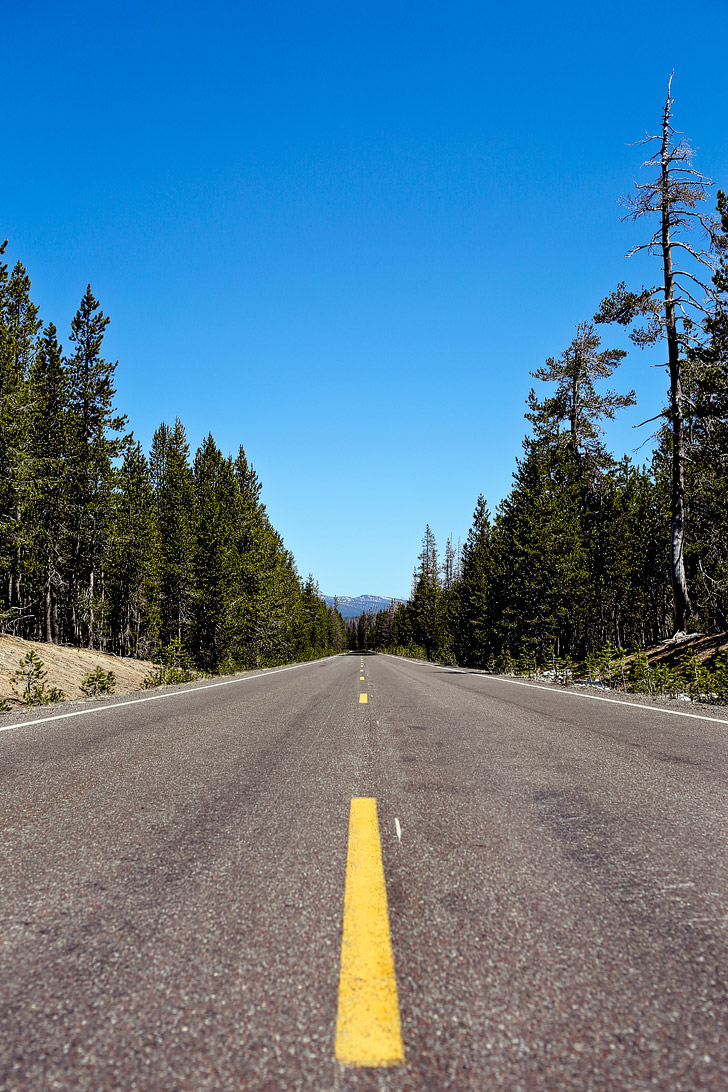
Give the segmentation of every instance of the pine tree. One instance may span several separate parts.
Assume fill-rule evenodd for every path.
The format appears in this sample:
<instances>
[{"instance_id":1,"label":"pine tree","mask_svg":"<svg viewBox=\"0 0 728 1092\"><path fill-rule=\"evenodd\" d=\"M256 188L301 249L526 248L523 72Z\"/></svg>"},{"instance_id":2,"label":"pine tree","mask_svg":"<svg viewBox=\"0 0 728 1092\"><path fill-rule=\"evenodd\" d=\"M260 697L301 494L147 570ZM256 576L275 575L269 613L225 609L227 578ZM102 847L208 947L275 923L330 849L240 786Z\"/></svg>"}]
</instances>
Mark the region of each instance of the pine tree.
<instances>
[{"instance_id":1,"label":"pine tree","mask_svg":"<svg viewBox=\"0 0 728 1092\"><path fill-rule=\"evenodd\" d=\"M192 650L199 665L211 669L217 669L231 650L227 646L227 620L240 589L241 558L238 552L236 530L236 481L232 460L223 458L210 433L196 452L193 470L195 490L195 547L194 562L195 590Z\"/></svg>"},{"instance_id":2,"label":"pine tree","mask_svg":"<svg viewBox=\"0 0 728 1092\"><path fill-rule=\"evenodd\" d=\"M635 404L635 394L633 390L624 396L612 390L598 394L594 383L609 378L626 354L623 350L599 350L601 340L591 323L585 322L577 325L575 337L559 359L549 358L544 366L530 373L533 377L545 382L556 384L556 391L540 402L532 389L528 398L529 410L524 416L534 424L536 435L561 436L560 427L562 423L569 425L565 437L577 457L585 459L596 469L610 467L612 462L601 441L604 429L600 422L605 418L612 420L617 410Z\"/></svg>"},{"instance_id":3,"label":"pine tree","mask_svg":"<svg viewBox=\"0 0 728 1092\"><path fill-rule=\"evenodd\" d=\"M343 618L339 610L337 597L335 595L333 604L329 609L328 644L331 651L336 652L341 652L347 645L346 629Z\"/></svg>"},{"instance_id":4,"label":"pine tree","mask_svg":"<svg viewBox=\"0 0 728 1092\"><path fill-rule=\"evenodd\" d=\"M669 567L664 545L669 529L669 480L659 484L646 469L636 467L625 456L609 477L604 509L601 515L601 574L595 573L595 561L592 555L590 566L595 581L601 576L597 589L596 615L590 647L594 651L610 641L618 647L645 647L668 636L671 611L669 603Z\"/></svg>"},{"instance_id":5,"label":"pine tree","mask_svg":"<svg viewBox=\"0 0 728 1092\"><path fill-rule=\"evenodd\" d=\"M692 533L686 547L686 565L688 580L702 626L710 631L728 628L728 506L725 499L728 494L728 257L728 196L719 189L716 206L723 233L714 235L714 247L718 260L713 280L714 292L714 308L703 322L708 341L693 348L686 356L684 375L686 450L685 479L687 514ZM663 458L670 453L664 449Z\"/></svg>"},{"instance_id":6,"label":"pine tree","mask_svg":"<svg viewBox=\"0 0 728 1092\"><path fill-rule=\"evenodd\" d=\"M234 466L236 493L236 547L240 562L238 589L229 609L227 645L234 660L243 667L258 667L275 662L279 636L283 628L284 600L277 576L278 542L268 520L264 505L260 501L261 484L241 445Z\"/></svg>"},{"instance_id":7,"label":"pine tree","mask_svg":"<svg viewBox=\"0 0 728 1092\"><path fill-rule=\"evenodd\" d=\"M116 364L108 361L101 355L105 330L109 323L88 285L72 323L70 339L75 348L67 363L68 391L68 444L69 458L68 491L70 514L71 555L70 562L70 627L77 641L83 640L90 647L104 640L104 614L107 604L101 565L108 535L113 481L112 463L124 450L125 442L122 433L128 418L115 412L113 380Z\"/></svg>"},{"instance_id":8,"label":"pine tree","mask_svg":"<svg viewBox=\"0 0 728 1092\"><path fill-rule=\"evenodd\" d=\"M320 596L320 588L310 572L302 588L302 623L298 649L298 658L305 659L319 655L324 655L328 650L328 632L329 626L328 611Z\"/></svg>"},{"instance_id":9,"label":"pine tree","mask_svg":"<svg viewBox=\"0 0 728 1092\"><path fill-rule=\"evenodd\" d=\"M588 565L588 549L582 526L582 498L584 483L571 448L552 442L530 439L525 442L525 457L518 461L513 490L500 506L492 539L494 558L494 571L490 613L496 647L516 655L522 648L537 654L580 654L584 641L584 614L591 587Z\"/></svg>"},{"instance_id":10,"label":"pine tree","mask_svg":"<svg viewBox=\"0 0 728 1092\"><path fill-rule=\"evenodd\" d=\"M393 614L390 626L390 647L395 648L406 649L411 646L414 640L412 621L412 613L409 604L399 604Z\"/></svg>"},{"instance_id":11,"label":"pine tree","mask_svg":"<svg viewBox=\"0 0 728 1092\"><path fill-rule=\"evenodd\" d=\"M456 652L458 661L468 666L486 666L493 651L493 636L491 630L491 597L493 589L494 571L491 543L491 520L485 499L482 493L478 498L471 527L463 551L462 576L458 586L458 612L456 620Z\"/></svg>"},{"instance_id":12,"label":"pine tree","mask_svg":"<svg viewBox=\"0 0 728 1092\"><path fill-rule=\"evenodd\" d=\"M189 449L184 428L180 420L176 419L173 429L162 423L154 434L150 456L150 473L154 495L160 543L160 639L163 646L177 640L182 646L187 644L192 621L195 592L194 558L195 554L195 496L194 481L189 462Z\"/></svg>"},{"instance_id":13,"label":"pine tree","mask_svg":"<svg viewBox=\"0 0 728 1092\"><path fill-rule=\"evenodd\" d=\"M113 500L113 518L107 558L113 646L120 655L145 658L151 658L158 648L161 553L161 546L149 467L141 446L138 442L129 448L116 478Z\"/></svg>"},{"instance_id":14,"label":"pine tree","mask_svg":"<svg viewBox=\"0 0 728 1092\"><path fill-rule=\"evenodd\" d=\"M242 667L260 667L290 660L300 653L302 640L306 644L302 590L294 560L270 522L264 505L260 500L261 483L241 447L234 465L236 488L236 535L237 551L240 558L240 577L236 594L230 605L227 621L227 644L232 659Z\"/></svg>"},{"instance_id":15,"label":"pine tree","mask_svg":"<svg viewBox=\"0 0 728 1092\"><path fill-rule=\"evenodd\" d=\"M10 275L6 263L0 263L0 563L5 574L3 593L3 622L17 626L33 610L22 585L27 574L30 546L28 507L33 493L33 481L28 442L30 419L30 371L36 350L37 336L41 325L36 307L30 299L30 280L23 265L18 261ZM0 249L0 256L5 252L5 242Z\"/></svg>"},{"instance_id":16,"label":"pine tree","mask_svg":"<svg viewBox=\"0 0 728 1092\"><path fill-rule=\"evenodd\" d=\"M418 559L419 565L413 575L413 589L410 605L413 632L416 643L424 647L429 659L445 645L446 623L440 578L440 570L437 547L434 535L428 524L422 542L422 549Z\"/></svg>"},{"instance_id":17,"label":"pine tree","mask_svg":"<svg viewBox=\"0 0 728 1092\"><path fill-rule=\"evenodd\" d=\"M38 590L42 598L39 613L43 620L42 632L45 642L59 643L59 601L66 582L67 556L67 525L69 514L67 500L66 475L70 463L68 445L68 384L56 328L53 323L49 323L40 339L30 375L30 386L32 391L29 436L29 445L34 487L30 522L33 529L33 551L37 572Z\"/></svg>"}]
</instances>

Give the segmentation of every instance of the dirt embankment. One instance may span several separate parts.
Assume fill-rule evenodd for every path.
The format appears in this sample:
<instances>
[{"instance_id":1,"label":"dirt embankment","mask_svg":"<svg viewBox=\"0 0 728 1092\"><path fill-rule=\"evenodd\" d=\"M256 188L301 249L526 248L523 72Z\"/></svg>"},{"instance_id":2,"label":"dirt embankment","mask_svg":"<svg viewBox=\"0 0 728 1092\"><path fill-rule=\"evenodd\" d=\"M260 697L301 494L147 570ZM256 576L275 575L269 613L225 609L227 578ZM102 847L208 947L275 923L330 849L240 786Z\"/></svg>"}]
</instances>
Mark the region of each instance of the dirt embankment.
<instances>
[{"instance_id":1,"label":"dirt embankment","mask_svg":"<svg viewBox=\"0 0 728 1092\"><path fill-rule=\"evenodd\" d=\"M0 634L0 700L6 699L14 709L21 704L14 691L11 680L13 674L18 668L20 660L32 649L36 652L43 663L47 675L44 681L47 687L59 687L64 693L67 700L74 700L85 697L80 687L86 676L100 666L105 672L113 671L115 678L115 694L126 694L138 690L153 666L150 662L118 657L90 650L23 640L12 636Z\"/></svg>"},{"instance_id":2,"label":"dirt embankment","mask_svg":"<svg viewBox=\"0 0 728 1092\"><path fill-rule=\"evenodd\" d=\"M650 667L659 665L671 668L676 668L682 660L691 655L696 655L708 668L712 667L715 659L720 653L728 651L728 632L707 635L698 633L684 634L679 634L659 644L648 647L646 651Z\"/></svg>"}]
</instances>

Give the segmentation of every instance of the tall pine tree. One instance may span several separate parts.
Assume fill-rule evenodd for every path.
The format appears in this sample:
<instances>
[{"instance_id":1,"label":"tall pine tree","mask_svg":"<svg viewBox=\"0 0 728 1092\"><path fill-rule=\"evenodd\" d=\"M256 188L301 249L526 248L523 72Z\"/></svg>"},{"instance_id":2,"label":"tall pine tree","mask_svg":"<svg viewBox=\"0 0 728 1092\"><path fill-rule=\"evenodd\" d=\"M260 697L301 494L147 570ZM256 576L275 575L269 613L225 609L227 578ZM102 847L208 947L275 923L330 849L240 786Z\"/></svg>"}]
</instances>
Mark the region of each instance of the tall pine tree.
<instances>
[{"instance_id":1,"label":"tall pine tree","mask_svg":"<svg viewBox=\"0 0 728 1092\"><path fill-rule=\"evenodd\" d=\"M115 389L113 383L116 365L102 357L102 347L106 328L109 322L88 285L71 325L70 341L75 348L67 363L68 391L68 467L67 471L71 545L70 568L70 628L76 640L92 647L103 642L106 601L102 565L108 537L113 481L113 462L123 451L126 416L117 413L114 406Z\"/></svg>"}]
</instances>

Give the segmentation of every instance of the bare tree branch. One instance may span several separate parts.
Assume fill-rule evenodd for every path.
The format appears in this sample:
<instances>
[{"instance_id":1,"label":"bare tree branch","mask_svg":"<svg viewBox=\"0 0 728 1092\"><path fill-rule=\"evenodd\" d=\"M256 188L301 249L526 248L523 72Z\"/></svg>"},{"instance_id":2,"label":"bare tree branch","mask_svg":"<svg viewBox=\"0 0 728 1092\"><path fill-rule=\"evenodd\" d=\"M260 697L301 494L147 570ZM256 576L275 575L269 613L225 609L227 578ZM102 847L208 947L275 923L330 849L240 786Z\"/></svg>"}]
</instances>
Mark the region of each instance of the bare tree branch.
<instances>
[{"instance_id":1,"label":"bare tree branch","mask_svg":"<svg viewBox=\"0 0 728 1092\"><path fill-rule=\"evenodd\" d=\"M632 428L640 428L647 424L655 421L669 416L667 411L663 410L658 414L636 425L633 425Z\"/></svg>"},{"instance_id":2,"label":"bare tree branch","mask_svg":"<svg viewBox=\"0 0 728 1092\"><path fill-rule=\"evenodd\" d=\"M697 261L706 267L712 270L716 268L716 261L712 256L703 252L698 252L688 244L682 241L677 240L673 240L672 243L673 248L678 248L686 250Z\"/></svg>"}]
</instances>

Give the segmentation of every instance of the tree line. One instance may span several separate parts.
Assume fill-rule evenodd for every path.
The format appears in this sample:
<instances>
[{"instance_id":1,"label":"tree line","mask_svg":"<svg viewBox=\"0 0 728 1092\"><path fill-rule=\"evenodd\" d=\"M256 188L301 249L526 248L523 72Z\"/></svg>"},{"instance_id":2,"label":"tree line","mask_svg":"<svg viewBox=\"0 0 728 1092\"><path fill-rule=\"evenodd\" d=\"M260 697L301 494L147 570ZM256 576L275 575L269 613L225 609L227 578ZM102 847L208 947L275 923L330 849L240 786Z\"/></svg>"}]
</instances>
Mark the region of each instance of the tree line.
<instances>
[{"instance_id":1,"label":"tree line","mask_svg":"<svg viewBox=\"0 0 728 1092\"><path fill-rule=\"evenodd\" d=\"M645 251L659 259L657 283L631 290L623 283L605 297L592 320L578 323L575 337L562 353L531 373L547 392L529 391L525 416L531 424L509 493L492 516L482 495L478 499L468 537L456 561L450 541L443 566L429 525L425 533L408 604L367 618L350 637L352 645L407 650L432 658L483 667L506 656L546 661L553 657L585 658L606 645L641 649L687 627L712 633L728 628L728 196L718 189L716 216L705 213L709 180L693 167L693 152L672 126L673 102L669 86L660 131L642 142L656 147L647 163L656 173L623 202L630 223L653 217L654 226L630 253ZM647 413L656 426L654 453L645 465L611 457L603 442L604 422L635 402L635 393L602 389L627 353L602 346L601 324L628 326L635 347L663 345L668 385L666 404Z\"/></svg>"},{"instance_id":2,"label":"tree line","mask_svg":"<svg viewBox=\"0 0 728 1092\"><path fill-rule=\"evenodd\" d=\"M102 355L108 321L89 285L72 321L65 353L54 323L43 324L30 295L30 278L20 261L12 269L2 260L7 242L0 247L0 573L0 630L23 638L88 647L125 656L192 662L202 670L217 671L263 666L326 654L347 647L342 615L322 602L313 576L301 581L293 557L272 525L260 497L261 483L241 446L235 458L220 451L210 433L192 456L182 422L158 426L148 456L127 429L128 419L115 409L115 364Z\"/></svg>"}]
</instances>

